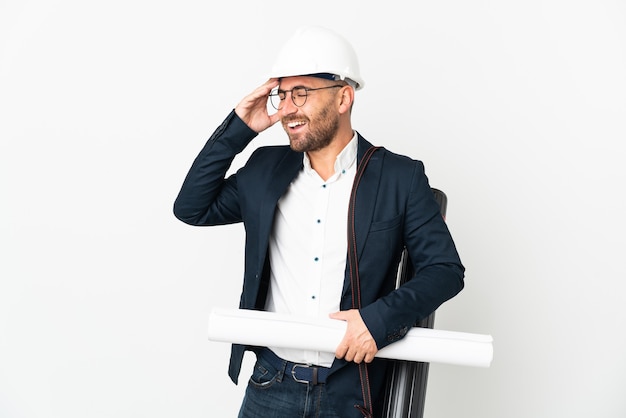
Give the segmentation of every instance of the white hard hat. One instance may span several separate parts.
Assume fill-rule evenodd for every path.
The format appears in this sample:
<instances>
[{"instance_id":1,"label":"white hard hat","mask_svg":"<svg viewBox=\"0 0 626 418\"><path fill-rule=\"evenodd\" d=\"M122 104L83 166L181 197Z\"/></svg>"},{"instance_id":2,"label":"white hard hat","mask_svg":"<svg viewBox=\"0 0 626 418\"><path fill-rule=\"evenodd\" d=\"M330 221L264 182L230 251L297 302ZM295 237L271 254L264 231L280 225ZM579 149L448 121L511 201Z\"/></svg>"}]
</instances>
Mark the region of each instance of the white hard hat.
<instances>
[{"instance_id":1,"label":"white hard hat","mask_svg":"<svg viewBox=\"0 0 626 418\"><path fill-rule=\"evenodd\" d=\"M344 37L329 29L316 26L307 26L299 29L286 43L280 51L272 69L270 77L275 78L322 74L332 75L335 80L345 80L357 90L364 86L364 82L361 76L357 56L352 46Z\"/></svg>"}]
</instances>

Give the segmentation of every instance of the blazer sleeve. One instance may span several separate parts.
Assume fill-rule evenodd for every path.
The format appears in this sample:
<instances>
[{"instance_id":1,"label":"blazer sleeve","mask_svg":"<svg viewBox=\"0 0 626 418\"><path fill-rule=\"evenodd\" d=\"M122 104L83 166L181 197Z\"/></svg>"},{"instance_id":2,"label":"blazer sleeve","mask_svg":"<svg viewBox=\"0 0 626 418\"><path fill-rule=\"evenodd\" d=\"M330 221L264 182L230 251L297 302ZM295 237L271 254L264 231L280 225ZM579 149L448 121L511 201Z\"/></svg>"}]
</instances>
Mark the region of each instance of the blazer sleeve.
<instances>
[{"instance_id":1,"label":"blazer sleeve","mask_svg":"<svg viewBox=\"0 0 626 418\"><path fill-rule=\"evenodd\" d=\"M180 220L191 225L216 225L240 222L242 218L238 197L237 180L236 174L224 178L235 156L243 150L258 133L252 130L237 116L233 110L219 127L214 132L195 159L182 185L173 207L174 215Z\"/></svg>"}]
</instances>

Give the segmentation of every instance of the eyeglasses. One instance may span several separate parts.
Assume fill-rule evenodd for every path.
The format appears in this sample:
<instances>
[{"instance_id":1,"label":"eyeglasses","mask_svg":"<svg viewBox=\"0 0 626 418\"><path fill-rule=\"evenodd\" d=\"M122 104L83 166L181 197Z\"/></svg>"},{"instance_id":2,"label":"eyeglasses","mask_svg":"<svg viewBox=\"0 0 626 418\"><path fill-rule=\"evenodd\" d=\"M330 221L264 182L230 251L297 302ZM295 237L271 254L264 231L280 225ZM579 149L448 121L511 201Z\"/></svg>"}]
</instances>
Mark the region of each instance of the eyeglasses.
<instances>
[{"instance_id":1,"label":"eyeglasses","mask_svg":"<svg viewBox=\"0 0 626 418\"><path fill-rule=\"evenodd\" d=\"M282 109L287 93L291 92L291 98L295 106L302 107L306 103L308 92L319 90L334 88L339 88L344 86L341 85L334 85L330 86L317 88L295 87L290 90L285 90L275 89L270 92L269 96L270 102L275 109L278 110Z\"/></svg>"}]
</instances>

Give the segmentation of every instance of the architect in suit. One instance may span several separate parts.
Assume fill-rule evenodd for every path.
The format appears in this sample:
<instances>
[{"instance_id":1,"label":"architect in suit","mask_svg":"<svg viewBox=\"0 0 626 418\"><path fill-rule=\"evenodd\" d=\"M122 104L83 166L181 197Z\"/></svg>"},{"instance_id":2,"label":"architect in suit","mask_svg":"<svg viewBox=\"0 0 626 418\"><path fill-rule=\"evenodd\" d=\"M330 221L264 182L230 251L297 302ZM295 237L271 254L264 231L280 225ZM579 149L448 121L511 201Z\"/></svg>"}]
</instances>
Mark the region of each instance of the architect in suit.
<instances>
[{"instance_id":1,"label":"architect in suit","mask_svg":"<svg viewBox=\"0 0 626 418\"><path fill-rule=\"evenodd\" d=\"M192 164L173 207L177 219L192 225L219 225L243 222L245 229L245 267L240 308L272 311L292 315L335 318L347 322L347 332L334 354L281 348L233 345L229 370L232 381L237 382L245 349L256 352L257 359L240 411L240 417L347 417L380 416L388 361L373 357L378 350L402 338L414 324L463 289L464 269L420 161L373 146L350 125L355 92L364 86L353 47L341 35L321 27L305 27L296 32L279 54L270 79L244 98L215 131ZM279 121L289 137L289 146L260 146L236 173L225 177L233 160L257 135ZM397 268L403 248L407 248L416 273L413 278L396 290ZM277 112L267 111L269 98ZM353 195L352 186L359 180L358 187Z\"/></svg>"}]
</instances>

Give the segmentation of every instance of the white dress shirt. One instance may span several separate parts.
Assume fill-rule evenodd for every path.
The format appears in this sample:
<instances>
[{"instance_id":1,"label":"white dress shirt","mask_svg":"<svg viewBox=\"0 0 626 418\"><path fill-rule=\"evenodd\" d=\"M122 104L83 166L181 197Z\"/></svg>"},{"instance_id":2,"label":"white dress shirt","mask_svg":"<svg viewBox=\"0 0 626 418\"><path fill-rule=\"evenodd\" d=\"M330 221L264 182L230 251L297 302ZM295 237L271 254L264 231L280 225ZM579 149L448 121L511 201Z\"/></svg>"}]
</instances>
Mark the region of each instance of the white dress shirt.
<instances>
[{"instance_id":1,"label":"white dress shirt","mask_svg":"<svg viewBox=\"0 0 626 418\"><path fill-rule=\"evenodd\" d=\"M328 317L329 313L338 311L343 286L347 253L347 219L350 194L356 170L357 146L357 133L337 157L335 163L335 173L325 182L312 167L306 152L303 161L304 167L278 202L269 245L270 264L270 284L266 307L266 311L311 317ZM270 347L281 358L295 362L312 364L329 367L334 359L334 353L326 353Z\"/></svg>"}]
</instances>

